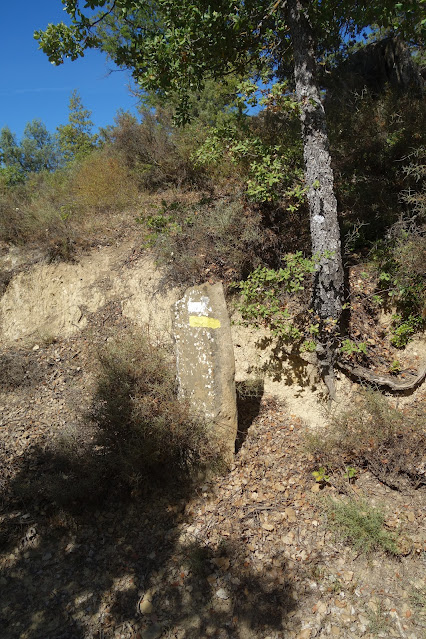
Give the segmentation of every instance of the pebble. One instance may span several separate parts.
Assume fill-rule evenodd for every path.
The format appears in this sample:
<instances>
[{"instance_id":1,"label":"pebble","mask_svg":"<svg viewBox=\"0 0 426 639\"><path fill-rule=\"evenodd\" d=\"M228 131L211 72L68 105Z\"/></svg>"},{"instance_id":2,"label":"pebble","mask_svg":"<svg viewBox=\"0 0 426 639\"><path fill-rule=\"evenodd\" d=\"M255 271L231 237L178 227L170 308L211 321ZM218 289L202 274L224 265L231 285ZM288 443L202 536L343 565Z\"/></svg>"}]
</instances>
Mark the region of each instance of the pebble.
<instances>
[{"instance_id":1,"label":"pebble","mask_svg":"<svg viewBox=\"0 0 426 639\"><path fill-rule=\"evenodd\" d=\"M153 611L153 606L150 600L148 599L142 599L139 604L139 609L140 613L144 615L148 615L152 613Z\"/></svg>"},{"instance_id":2,"label":"pebble","mask_svg":"<svg viewBox=\"0 0 426 639\"><path fill-rule=\"evenodd\" d=\"M317 603L316 608L316 612L321 615L323 615L327 613L328 605L324 602L321 601Z\"/></svg>"},{"instance_id":3,"label":"pebble","mask_svg":"<svg viewBox=\"0 0 426 639\"><path fill-rule=\"evenodd\" d=\"M216 596L219 598L223 600L227 600L229 598L229 594L227 592L224 588L220 588L216 593Z\"/></svg>"}]
</instances>

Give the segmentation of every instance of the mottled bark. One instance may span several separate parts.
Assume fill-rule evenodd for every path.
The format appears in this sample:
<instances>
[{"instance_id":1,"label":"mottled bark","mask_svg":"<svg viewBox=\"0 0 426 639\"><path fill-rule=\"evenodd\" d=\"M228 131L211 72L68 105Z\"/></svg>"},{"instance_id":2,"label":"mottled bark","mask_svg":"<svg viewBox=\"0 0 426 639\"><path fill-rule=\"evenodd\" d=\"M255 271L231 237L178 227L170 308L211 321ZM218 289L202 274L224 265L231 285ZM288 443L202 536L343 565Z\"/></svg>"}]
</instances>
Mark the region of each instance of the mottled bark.
<instances>
[{"instance_id":1,"label":"mottled bark","mask_svg":"<svg viewBox=\"0 0 426 639\"><path fill-rule=\"evenodd\" d=\"M319 255L319 263L314 277L313 296L313 308L318 317L320 325L320 333L317 351L320 370L332 397L334 396L334 381L333 364L336 352L336 336L339 327L342 309L343 283L343 268L341 255L340 234L337 216L337 204L335 196L324 110L318 85L316 79L316 65L311 26L306 14L302 0L287 0L287 18L290 29L294 53L294 72L296 87L296 95L299 102L304 148L305 175L310 213L310 225L313 255Z\"/></svg>"}]
</instances>

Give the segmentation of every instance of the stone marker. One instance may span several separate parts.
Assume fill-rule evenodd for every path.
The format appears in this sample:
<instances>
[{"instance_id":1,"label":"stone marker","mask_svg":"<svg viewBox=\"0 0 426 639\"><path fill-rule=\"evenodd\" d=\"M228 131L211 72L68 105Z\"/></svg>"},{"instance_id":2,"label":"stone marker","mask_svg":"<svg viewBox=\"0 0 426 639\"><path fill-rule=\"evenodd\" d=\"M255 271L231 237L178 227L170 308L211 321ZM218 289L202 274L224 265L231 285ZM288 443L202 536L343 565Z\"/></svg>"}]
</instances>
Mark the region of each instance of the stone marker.
<instances>
[{"instance_id":1,"label":"stone marker","mask_svg":"<svg viewBox=\"0 0 426 639\"><path fill-rule=\"evenodd\" d=\"M222 448L226 459L231 462L235 451L235 443L237 432L237 415L235 381L235 364L230 323L225 301L222 284L218 283L214 285L205 284L187 289L183 298L173 305L173 329L176 346L176 354L177 372L180 394L189 399L192 408L209 423Z\"/></svg>"}]
</instances>

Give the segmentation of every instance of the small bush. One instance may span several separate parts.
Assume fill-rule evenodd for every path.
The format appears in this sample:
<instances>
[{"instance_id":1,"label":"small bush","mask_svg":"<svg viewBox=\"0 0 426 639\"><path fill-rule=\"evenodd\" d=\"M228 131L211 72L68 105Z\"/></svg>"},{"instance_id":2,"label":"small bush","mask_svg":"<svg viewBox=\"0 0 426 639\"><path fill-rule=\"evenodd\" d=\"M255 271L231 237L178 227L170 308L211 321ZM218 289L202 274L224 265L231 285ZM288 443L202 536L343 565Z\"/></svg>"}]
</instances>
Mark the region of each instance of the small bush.
<instances>
[{"instance_id":1,"label":"small bush","mask_svg":"<svg viewBox=\"0 0 426 639\"><path fill-rule=\"evenodd\" d=\"M0 189L0 236L3 240L21 243L31 241L36 241L40 242L48 236L56 228L61 236L65 235L63 227L63 220L59 207L54 205L56 200L61 201L61 181L55 174L42 173L30 175L25 183Z\"/></svg>"},{"instance_id":2,"label":"small bush","mask_svg":"<svg viewBox=\"0 0 426 639\"><path fill-rule=\"evenodd\" d=\"M137 190L124 164L104 150L95 152L79 161L53 173L44 172L30 174L25 183L8 187L0 182L0 239L17 243L36 243L41 247L47 248L51 259L72 259L76 244L86 246L92 237L98 238L105 225L98 215L119 211L135 202L137 195Z\"/></svg>"},{"instance_id":3,"label":"small bush","mask_svg":"<svg viewBox=\"0 0 426 639\"><path fill-rule=\"evenodd\" d=\"M388 87L379 94L366 90L355 92L327 91L327 105L328 127L335 179L336 195L339 202L340 219L345 236L357 222L363 225L356 246L357 252L364 246L381 238L402 213L412 212L416 204L409 198L416 192L416 202L421 205L421 181L416 183L417 176L404 168L404 164L425 164L421 157L414 156L424 145L423 133L426 129L426 112L424 100L407 92L403 95L397 90ZM407 197L401 202L401 194L404 190ZM413 152L413 157L407 157L408 152Z\"/></svg>"},{"instance_id":4,"label":"small bush","mask_svg":"<svg viewBox=\"0 0 426 639\"><path fill-rule=\"evenodd\" d=\"M325 509L327 513L329 524L348 542L358 551L369 553L375 550L382 550L394 555L398 555L398 549L395 537L388 531L384 527L385 516L380 510L371 506L363 500L357 501L352 499L338 502L330 499L325 501Z\"/></svg>"},{"instance_id":5,"label":"small bush","mask_svg":"<svg viewBox=\"0 0 426 639\"><path fill-rule=\"evenodd\" d=\"M420 227L412 219L402 219L391 227L386 239L376 244L371 253L372 258L377 270L378 283L377 292L385 305L398 311L393 315L391 343L398 348L404 347L410 340L413 334L422 329L425 324L426 294L426 281L424 265L426 261L426 236Z\"/></svg>"},{"instance_id":6,"label":"small bush","mask_svg":"<svg viewBox=\"0 0 426 639\"><path fill-rule=\"evenodd\" d=\"M70 186L74 195L76 208L92 212L104 212L121 210L135 202L137 195L137 189L135 183L129 176L128 171L123 163L116 157L112 156L104 150L95 152L81 161L74 169Z\"/></svg>"},{"instance_id":7,"label":"small bush","mask_svg":"<svg viewBox=\"0 0 426 639\"><path fill-rule=\"evenodd\" d=\"M146 240L158 257L158 261L163 265L174 283L190 285L207 279L220 280L229 282L246 277L256 266L271 263L276 264L280 249L280 236L276 229L267 228L262 212L258 208L247 206L244 201L221 198L215 201L207 200L188 206L176 201L169 204L163 201L163 205L155 214L139 221L147 227Z\"/></svg>"},{"instance_id":8,"label":"small bush","mask_svg":"<svg viewBox=\"0 0 426 639\"><path fill-rule=\"evenodd\" d=\"M307 447L314 456L316 467L322 466L330 473L337 471L343 472L349 466L366 467L385 483L395 488L399 488L407 482L416 487L426 484L426 478L422 464L426 450L426 436L423 428L425 413L423 408L408 408L403 412L392 407L379 392L366 391L361 394L357 403L350 409L334 416L325 432L311 434L307 436Z\"/></svg>"},{"instance_id":9,"label":"small bush","mask_svg":"<svg viewBox=\"0 0 426 639\"><path fill-rule=\"evenodd\" d=\"M116 126L109 131L108 135L114 153L121 157L140 187L149 190L154 190L171 186L192 186L206 183L205 173L202 169L196 168L190 157L194 141L194 131L177 131L173 128L171 115L160 109L155 114L150 111L143 112L143 118L141 123L128 113L120 113L116 119Z\"/></svg>"},{"instance_id":10,"label":"small bush","mask_svg":"<svg viewBox=\"0 0 426 639\"><path fill-rule=\"evenodd\" d=\"M100 369L92 416L100 427L109 460L115 466L118 476L131 483L137 476L143 479L152 478L171 479L177 476L187 476L196 469L204 468L219 461L219 450L207 433L206 425L191 415L187 404L178 399L174 369L167 351L160 346L154 347L142 334L118 340L107 347L99 356Z\"/></svg>"}]
</instances>

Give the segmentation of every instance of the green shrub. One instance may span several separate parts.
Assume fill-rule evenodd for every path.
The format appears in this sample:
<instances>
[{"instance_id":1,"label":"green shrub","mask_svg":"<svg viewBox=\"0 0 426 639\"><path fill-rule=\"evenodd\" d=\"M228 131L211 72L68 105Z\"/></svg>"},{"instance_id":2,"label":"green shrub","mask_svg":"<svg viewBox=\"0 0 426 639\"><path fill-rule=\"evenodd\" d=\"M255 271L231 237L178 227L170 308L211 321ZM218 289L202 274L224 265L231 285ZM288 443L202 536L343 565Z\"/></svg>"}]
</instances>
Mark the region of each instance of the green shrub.
<instances>
[{"instance_id":1,"label":"green shrub","mask_svg":"<svg viewBox=\"0 0 426 639\"><path fill-rule=\"evenodd\" d=\"M191 414L187 404L178 398L173 364L167 351L159 346L154 346L141 334L121 338L110 344L99 356L100 367L92 416L100 428L109 461L115 468L119 478L131 482L135 477L164 479L188 475L196 469L204 468L219 462L220 456L219 446L207 434L207 426Z\"/></svg>"},{"instance_id":2,"label":"green shrub","mask_svg":"<svg viewBox=\"0 0 426 639\"><path fill-rule=\"evenodd\" d=\"M305 338L315 336L318 331L318 326L309 314L307 307L311 277L315 269L315 259L303 257L301 252L283 256L281 268L277 269L270 269L266 267L257 267L246 280L239 283L239 287L241 291L241 302L238 307L244 321L258 326L263 325L271 329L272 333L278 337L287 341L300 341L306 332ZM306 343L305 350L310 350Z\"/></svg>"},{"instance_id":3,"label":"green shrub","mask_svg":"<svg viewBox=\"0 0 426 639\"><path fill-rule=\"evenodd\" d=\"M328 516L328 522L344 540L350 543L356 551L367 553L376 550L383 550L388 553L395 555L399 554L396 537L384 528L385 516L380 510L371 506L366 501L350 499L339 501L328 499L323 502Z\"/></svg>"},{"instance_id":4,"label":"green shrub","mask_svg":"<svg viewBox=\"0 0 426 639\"><path fill-rule=\"evenodd\" d=\"M386 239L376 244L370 255L376 268L378 280L377 293L380 297L380 303L397 311L392 317L392 332L391 343L398 348L404 347L410 340L413 334L422 329L425 322L426 294L426 280L424 264L426 263L426 237L421 230L412 219L402 220L391 228Z\"/></svg>"}]
</instances>

